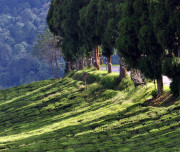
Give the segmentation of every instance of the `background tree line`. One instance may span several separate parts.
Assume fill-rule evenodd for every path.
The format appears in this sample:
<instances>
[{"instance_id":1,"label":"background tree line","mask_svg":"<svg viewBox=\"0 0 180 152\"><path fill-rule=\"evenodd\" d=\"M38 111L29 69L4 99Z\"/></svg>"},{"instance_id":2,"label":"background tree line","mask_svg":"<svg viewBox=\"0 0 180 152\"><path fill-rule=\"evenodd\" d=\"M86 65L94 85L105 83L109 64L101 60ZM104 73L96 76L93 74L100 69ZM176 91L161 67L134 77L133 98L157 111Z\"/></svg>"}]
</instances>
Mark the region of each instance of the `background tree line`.
<instances>
[{"instance_id":1,"label":"background tree line","mask_svg":"<svg viewBox=\"0 0 180 152\"><path fill-rule=\"evenodd\" d=\"M47 27L46 18L50 4L50 0L33 0L29 1L25 0L0 0L0 7L1 5L0 14L0 89L5 88L31 82L50 78L52 77L51 72L50 64L43 62L37 58L33 57L34 44L39 34L44 32ZM63 69L60 74L63 75ZM58 62L64 62L63 60Z\"/></svg>"},{"instance_id":2,"label":"background tree line","mask_svg":"<svg viewBox=\"0 0 180 152\"><path fill-rule=\"evenodd\" d=\"M67 66L68 72L72 69L82 69L84 65L84 61L85 57L89 68L91 65L93 55L93 63L96 68L99 69L99 46L103 47L102 52L107 58L108 64L108 72L111 73L111 56L115 47L117 49L122 61L131 69L139 70L143 73L145 77L156 80L157 82L158 93L163 92L163 86L162 73L173 79L171 85L171 89L174 95L179 95L180 89L180 34L180 2L176 0L159 0L155 1L145 0L91 0L51 0L51 5L48 13L47 20L50 31L54 34L63 38L63 42L61 48L68 65ZM120 64L120 81L126 75L124 64Z\"/></svg>"}]
</instances>

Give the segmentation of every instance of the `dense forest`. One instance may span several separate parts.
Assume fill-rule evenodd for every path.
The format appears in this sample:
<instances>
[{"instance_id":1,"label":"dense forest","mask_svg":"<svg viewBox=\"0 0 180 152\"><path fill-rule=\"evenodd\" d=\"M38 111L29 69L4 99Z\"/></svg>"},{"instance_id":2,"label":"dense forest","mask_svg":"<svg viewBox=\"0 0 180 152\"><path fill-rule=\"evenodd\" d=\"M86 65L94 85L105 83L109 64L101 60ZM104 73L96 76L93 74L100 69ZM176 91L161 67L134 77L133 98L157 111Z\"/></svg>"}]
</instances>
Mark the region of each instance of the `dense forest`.
<instances>
[{"instance_id":1,"label":"dense forest","mask_svg":"<svg viewBox=\"0 0 180 152\"><path fill-rule=\"evenodd\" d=\"M30 1L24 0L0 0L1 9L0 10L0 89L5 88L35 81L47 79L52 77L50 67L50 65L34 57L33 56L34 44L36 40L37 35L42 32L47 28L46 18L50 3L49 4L50 0L34 0ZM63 71L60 72L63 74Z\"/></svg>"}]
</instances>

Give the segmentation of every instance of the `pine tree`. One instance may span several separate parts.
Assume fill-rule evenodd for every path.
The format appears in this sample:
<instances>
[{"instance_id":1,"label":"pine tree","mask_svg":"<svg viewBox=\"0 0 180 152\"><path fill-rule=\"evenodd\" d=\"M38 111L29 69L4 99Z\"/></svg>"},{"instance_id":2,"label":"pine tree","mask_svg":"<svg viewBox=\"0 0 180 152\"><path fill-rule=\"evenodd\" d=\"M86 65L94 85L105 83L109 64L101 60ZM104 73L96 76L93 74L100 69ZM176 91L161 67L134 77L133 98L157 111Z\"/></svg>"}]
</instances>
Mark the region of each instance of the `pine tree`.
<instances>
[{"instance_id":1,"label":"pine tree","mask_svg":"<svg viewBox=\"0 0 180 152\"><path fill-rule=\"evenodd\" d=\"M153 25L150 19L149 14L149 5L148 0L144 1L140 0L126 0L124 4L123 11L123 17L121 21L119 23L119 37L117 41L117 45L120 55L124 58L126 63L131 67L135 69L139 69L146 77L157 80L158 88L158 93L161 93L163 91L162 72L162 60L164 52L163 48L157 42L157 40L153 29Z\"/></svg>"}]
</instances>

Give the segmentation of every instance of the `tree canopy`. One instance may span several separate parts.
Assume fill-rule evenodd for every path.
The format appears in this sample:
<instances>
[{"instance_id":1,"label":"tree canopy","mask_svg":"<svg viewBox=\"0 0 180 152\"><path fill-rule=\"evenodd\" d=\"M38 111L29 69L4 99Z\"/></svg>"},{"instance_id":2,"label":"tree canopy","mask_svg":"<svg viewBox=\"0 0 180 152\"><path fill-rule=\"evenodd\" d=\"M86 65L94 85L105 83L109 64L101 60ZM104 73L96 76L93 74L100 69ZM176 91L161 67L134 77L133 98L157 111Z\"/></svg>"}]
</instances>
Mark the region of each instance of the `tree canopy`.
<instances>
[{"instance_id":1,"label":"tree canopy","mask_svg":"<svg viewBox=\"0 0 180 152\"><path fill-rule=\"evenodd\" d=\"M66 54L66 60L69 61L74 62L88 51L93 50L97 51L100 44L103 49L103 53L108 59L113 53L114 48L117 48L120 55L124 59L126 64L131 68L138 69L148 78L157 80L159 94L163 91L162 70L163 60L169 56L178 56L180 50L179 43L179 25L180 5L178 1L174 0L159 0L155 1L143 0L113 0L115 1L107 0L88 0L84 1L80 0L76 1L68 0L52 0L50 9L48 14L47 21L50 29L53 33L63 37L62 51ZM97 52L95 52L95 58L98 56Z\"/></svg>"}]
</instances>

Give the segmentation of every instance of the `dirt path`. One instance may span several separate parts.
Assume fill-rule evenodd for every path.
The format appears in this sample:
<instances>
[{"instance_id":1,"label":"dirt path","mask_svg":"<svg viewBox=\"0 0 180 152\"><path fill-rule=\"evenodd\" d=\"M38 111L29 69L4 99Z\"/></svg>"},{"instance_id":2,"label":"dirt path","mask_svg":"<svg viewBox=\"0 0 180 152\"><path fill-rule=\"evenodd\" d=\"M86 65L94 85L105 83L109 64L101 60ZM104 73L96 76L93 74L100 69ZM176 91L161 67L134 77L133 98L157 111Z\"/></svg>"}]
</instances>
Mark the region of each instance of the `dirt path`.
<instances>
[{"instance_id":1,"label":"dirt path","mask_svg":"<svg viewBox=\"0 0 180 152\"><path fill-rule=\"evenodd\" d=\"M165 86L169 86L171 82L171 79L167 78L169 77L163 76L163 83ZM112 69L113 72L115 72L119 73L119 66L113 66ZM102 70L106 70L106 67L101 67Z\"/></svg>"}]
</instances>

